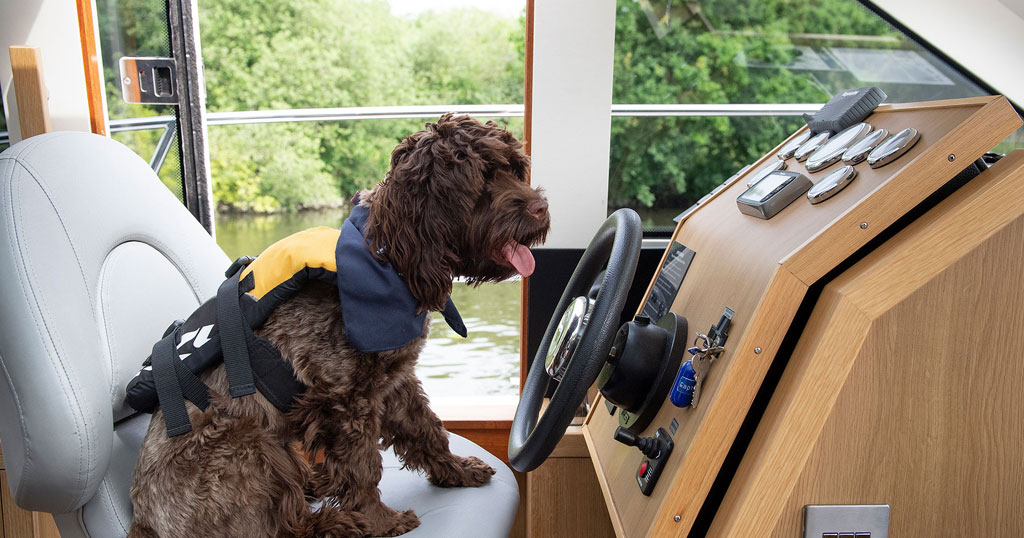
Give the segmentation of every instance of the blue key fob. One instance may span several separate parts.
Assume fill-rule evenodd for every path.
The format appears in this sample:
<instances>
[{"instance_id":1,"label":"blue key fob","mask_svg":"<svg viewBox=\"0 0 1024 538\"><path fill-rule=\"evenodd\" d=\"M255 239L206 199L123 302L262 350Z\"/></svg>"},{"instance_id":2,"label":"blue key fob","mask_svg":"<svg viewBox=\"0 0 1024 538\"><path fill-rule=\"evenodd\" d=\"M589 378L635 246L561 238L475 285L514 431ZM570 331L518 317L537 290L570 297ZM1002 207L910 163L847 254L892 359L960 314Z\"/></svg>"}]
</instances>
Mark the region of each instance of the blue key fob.
<instances>
[{"instance_id":1,"label":"blue key fob","mask_svg":"<svg viewBox=\"0 0 1024 538\"><path fill-rule=\"evenodd\" d=\"M695 384L695 372L692 366L692 362L688 359L681 367L675 379L672 390L670 394L670 400L672 404L678 407L683 408L689 407L692 401Z\"/></svg>"}]
</instances>

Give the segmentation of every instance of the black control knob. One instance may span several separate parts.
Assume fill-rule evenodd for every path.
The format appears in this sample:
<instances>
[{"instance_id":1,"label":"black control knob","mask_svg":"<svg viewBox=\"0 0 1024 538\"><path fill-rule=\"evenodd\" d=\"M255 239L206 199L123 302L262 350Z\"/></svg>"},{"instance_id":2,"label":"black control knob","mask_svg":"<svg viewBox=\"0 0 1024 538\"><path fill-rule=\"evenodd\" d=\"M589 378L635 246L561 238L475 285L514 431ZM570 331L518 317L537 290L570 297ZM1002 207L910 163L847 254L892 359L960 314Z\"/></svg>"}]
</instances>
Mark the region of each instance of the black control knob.
<instances>
[{"instance_id":1,"label":"black control knob","mask_svg":"<svg viewBox=\"0 0 1024 538\"><path fill-rule=\"evenodd\" d=\"M629 446L635 446L646 456L651 459L659 459L665 446L665 442L654 437L640 437L628 430L620 426L616 430L614 436L615 440Z\"/></svg>"}]
</instances>

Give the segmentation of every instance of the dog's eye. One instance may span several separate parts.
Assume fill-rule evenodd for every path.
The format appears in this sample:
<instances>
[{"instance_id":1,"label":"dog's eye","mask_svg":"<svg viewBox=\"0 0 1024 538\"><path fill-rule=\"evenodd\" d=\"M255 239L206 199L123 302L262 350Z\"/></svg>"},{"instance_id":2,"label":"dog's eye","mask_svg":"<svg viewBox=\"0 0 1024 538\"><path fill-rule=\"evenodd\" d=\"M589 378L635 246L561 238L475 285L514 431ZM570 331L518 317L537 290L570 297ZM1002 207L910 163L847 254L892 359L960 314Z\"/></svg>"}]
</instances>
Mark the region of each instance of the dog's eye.
<instances>
[{"instance_id":1,"label":"dog's eye","mask_svg":"<svg viewBox=\"0 0 1024 538\"><path fill-rule=\"evenodd\" d=\"M461 161L466 159L467 155L462 151L456 151L455 156L456 160Z\"/></svg>"}]
</instances>

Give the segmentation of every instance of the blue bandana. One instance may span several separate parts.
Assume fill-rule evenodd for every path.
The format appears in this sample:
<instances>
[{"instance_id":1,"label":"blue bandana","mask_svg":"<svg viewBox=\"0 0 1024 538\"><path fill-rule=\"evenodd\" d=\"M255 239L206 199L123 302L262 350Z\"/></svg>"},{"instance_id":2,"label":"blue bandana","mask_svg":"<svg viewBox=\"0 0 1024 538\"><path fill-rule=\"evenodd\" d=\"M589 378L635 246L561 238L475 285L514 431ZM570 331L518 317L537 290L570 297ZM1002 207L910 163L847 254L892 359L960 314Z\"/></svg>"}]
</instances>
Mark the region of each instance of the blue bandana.
<instances>
[{"instance_id":1,"label":"blue bandana","mask_svg":"<svg viewBox=\"0 0 1024 538\"><path fill-rule=\"evenodd\" d=\"M372 255L363 231L369 212L367 208L357 204L342 226L335 253L337 268L339 294L346 335L355 347L363 352L379 352L403 347L422 334L427 312L417 314L419 305L406 284L389 262L378 261ZM450 297L441 313L449 326L462 337L467 337L467 329Z\"/></svg>"}]
</instances>

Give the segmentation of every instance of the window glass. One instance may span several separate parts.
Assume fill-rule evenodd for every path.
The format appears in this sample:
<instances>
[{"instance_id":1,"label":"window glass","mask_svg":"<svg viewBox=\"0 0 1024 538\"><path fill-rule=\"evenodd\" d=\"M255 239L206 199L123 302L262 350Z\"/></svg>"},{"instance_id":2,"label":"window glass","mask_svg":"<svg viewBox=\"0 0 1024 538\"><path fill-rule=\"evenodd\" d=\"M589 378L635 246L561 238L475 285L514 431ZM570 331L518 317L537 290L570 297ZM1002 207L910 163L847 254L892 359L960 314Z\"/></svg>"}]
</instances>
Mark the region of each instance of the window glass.
<instances>
[{"instance_id":1,"label":"window glass","mask_svg":"<svg viewBox=\"0 0 1024 538\"><path fill-rule=\"evenodd\" d=\"M257 253L281 237L316 225L339 227L350 211L349 200L359 190L372 187L384 177L393 148L406 136L436 118L404 118L408 106L522 104L525 72L525 0L391 0L199 0L200 27L207 88L208 134L218 242L230 257ZM419 359L419 375L430 395L518 394L520 293L519 281L471 287L456 282L453 297L469 329L469 339L461 339L435 314L429 342ZM251 111L380 106L398 107L393 119L258 123L230 119ZM477 118L495 120L521 139L523 132L522 118Z\"/></svg>"},{"instance_id":2,"label":"window glass","mask_svg":"<svg viewBox=\"0 0 1024 538\"><path fill-rule=\"evenodd\" d=\"M166 0L97 0L96 5L107 107L111 137L129 147L156 169L161 180L179 200L183 200L183 187L179 148L176 139L169 140L169 149L165 155L159 155L157 151L162 135L174 136L176 128L177 107L169 106L128 104L123 99L120 87L119 58L127 56L148 56L171 57ZM134 118L154 118L154 127L138 129L130 127L125 121Z\"/></svg>"},{"instance_id":3,"label":"window glass","mask_svg":"<svg viewBox=\"0 0 1024 538\"><path fill-rule=\"evenodd\" d=\"M875 84L888 94L887 102L905 102L985 95L983 90L855 0L702 0L698 2L675 2L668 0L617 0L613 100L615 104L821 104L841 90ZM674 224L670 219L750 162L759 157L803 124L798 115L761 117L613 117L609 185L609 212L620 207L638 208L648 230L672 231ZM1005 144L1020 144L1020 136Z\"/></svg>"}]
</instances>

